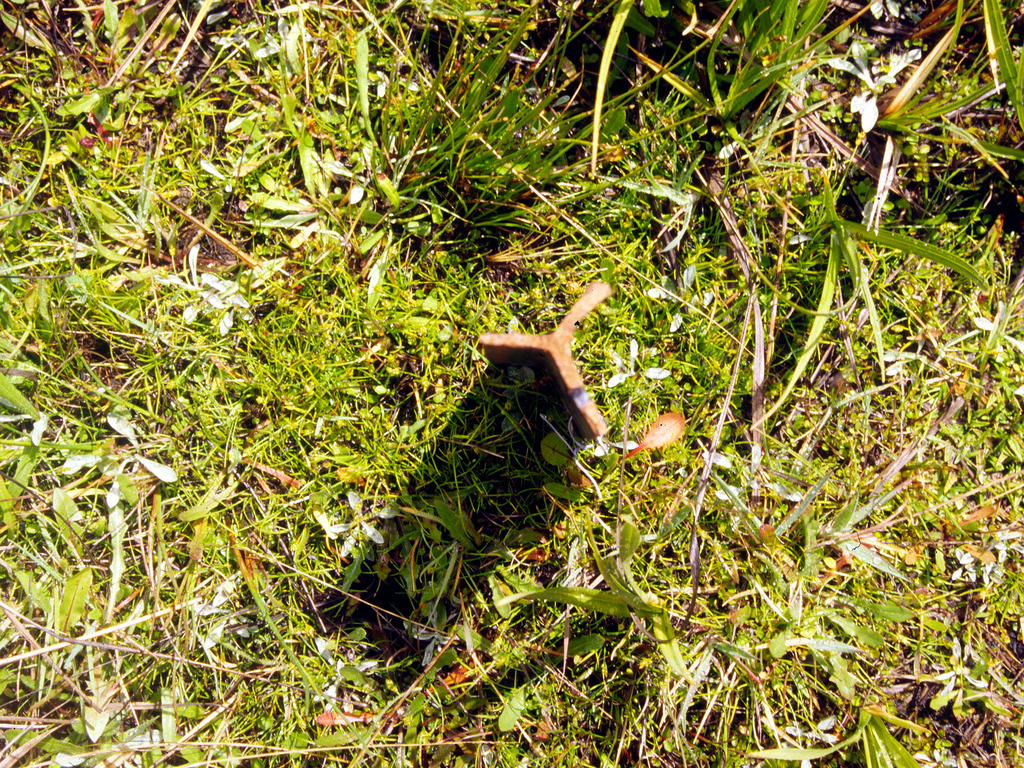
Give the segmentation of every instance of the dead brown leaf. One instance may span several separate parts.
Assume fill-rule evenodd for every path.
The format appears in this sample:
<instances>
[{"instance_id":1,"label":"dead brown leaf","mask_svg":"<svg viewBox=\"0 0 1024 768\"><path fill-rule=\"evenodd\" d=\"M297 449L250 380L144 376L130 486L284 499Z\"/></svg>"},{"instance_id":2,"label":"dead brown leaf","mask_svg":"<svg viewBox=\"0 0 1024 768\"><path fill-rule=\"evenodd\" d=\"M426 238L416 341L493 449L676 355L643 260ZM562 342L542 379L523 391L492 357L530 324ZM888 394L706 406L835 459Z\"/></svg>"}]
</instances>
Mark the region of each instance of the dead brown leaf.
<instances>
[{"instance_id":1,"label":"dead brown leaf","mask_svg":"<svg viewBox=\"0 0 1024 768\"><path fill-rule=\"evenodd\" d=\"M685 417L678 413L670 412L657 417L638 446L625 455L626 460L642 451L660 448L668 445L676 441L684 434L686 425Z\"/></svg>"}]
</instances>

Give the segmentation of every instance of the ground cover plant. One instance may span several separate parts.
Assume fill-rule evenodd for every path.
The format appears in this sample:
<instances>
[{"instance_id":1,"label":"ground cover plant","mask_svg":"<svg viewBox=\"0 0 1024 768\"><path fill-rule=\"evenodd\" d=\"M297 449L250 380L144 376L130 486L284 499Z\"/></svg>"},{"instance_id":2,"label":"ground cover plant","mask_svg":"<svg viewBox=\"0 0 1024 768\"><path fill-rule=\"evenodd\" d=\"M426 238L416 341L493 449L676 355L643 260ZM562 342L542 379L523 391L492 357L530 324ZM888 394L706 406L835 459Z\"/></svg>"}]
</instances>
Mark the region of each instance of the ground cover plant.
<instances>
[{"instance_id":1,"label":"ground cover plant","mask_svg":"<svg viewBox=\"0 0 1024 768\"><path fill-rule=\"evenodd\" d=\"M1010 3L815 2L506 4L423 2L70 4L4 0L0 72L0 717L4 765L826 765L1021 765L1024 694L1020 400L1023 395L1021 10ZM490 366L476 343L480 333L550 332L589 285L603 280L616 292L578 324L571 353L610 430L589 445L579 439L544 367Z\"/></svg>"}]
</instances>

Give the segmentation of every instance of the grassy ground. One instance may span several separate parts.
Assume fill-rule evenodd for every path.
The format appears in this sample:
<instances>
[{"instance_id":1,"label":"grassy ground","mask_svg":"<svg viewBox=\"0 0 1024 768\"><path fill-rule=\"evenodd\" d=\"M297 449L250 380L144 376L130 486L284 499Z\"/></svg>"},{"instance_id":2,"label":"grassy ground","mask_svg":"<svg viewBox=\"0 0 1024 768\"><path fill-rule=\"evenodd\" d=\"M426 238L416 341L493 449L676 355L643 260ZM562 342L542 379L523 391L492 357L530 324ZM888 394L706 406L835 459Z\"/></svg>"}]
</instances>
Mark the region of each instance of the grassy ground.
<instances>
[{"instance_id":1,"label":"grassy ground","mask_svg":"<svg viewBox=\"0 0 1024 768\"><path fill-rule=\"evenodd\" d=\"M0 712L4 765L753 765L766 761L909 766L1021 765L1024 656L1022 541L1024 326L1021 303L1021 11L1011 4L858 7L770 0L729 5L397 4L105 3L3 3L0 84L0 612ZM578 327L573 354L611 430L596 445L579 443L544 368L494 368L476 347L481 332L550 331L591 281L610 281L616 293ZM671 443L622 459L664 413L686 417Z\"/></svg>"}]
</instances>

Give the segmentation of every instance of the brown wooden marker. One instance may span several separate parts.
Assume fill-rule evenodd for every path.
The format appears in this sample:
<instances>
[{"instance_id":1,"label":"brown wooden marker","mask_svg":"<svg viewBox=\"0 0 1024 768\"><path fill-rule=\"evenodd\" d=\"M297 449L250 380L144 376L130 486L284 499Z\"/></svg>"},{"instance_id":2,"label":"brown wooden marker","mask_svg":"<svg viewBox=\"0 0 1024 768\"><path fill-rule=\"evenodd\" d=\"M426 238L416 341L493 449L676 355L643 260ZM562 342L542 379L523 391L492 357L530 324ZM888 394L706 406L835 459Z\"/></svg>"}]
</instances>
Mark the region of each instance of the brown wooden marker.
<instances>
[{"instance_id":1,"label":"brown wooden marker","mask_svg":"<svg viewBox=\"0 0 1024 768\"><path fill-rule=\"evenodd\" d=\"M605 420L586 390L571 353L571 341L576 328L593 309L610 296L614 289L607 283L597 282L589 285L554 331L547 334L482 334L478 342L489 361L497 365L545 365L557 382L564 402L581 434L588 440L592 440L608 432Z\"/></svg>"}]
</instances>

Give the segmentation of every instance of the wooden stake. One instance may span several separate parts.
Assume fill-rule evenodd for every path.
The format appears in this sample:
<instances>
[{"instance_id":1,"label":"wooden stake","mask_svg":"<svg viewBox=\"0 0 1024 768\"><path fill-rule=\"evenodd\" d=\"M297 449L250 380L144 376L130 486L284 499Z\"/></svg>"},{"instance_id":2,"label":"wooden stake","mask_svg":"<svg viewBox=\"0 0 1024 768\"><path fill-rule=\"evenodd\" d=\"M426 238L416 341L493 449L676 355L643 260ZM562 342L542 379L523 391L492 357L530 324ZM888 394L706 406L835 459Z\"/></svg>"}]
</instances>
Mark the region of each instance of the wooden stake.
<instances>
[{"instance_id":1,"label":"wooden stake","mask_svg":"<svg viewBox=\"0 0 1024 768\"><path fill-rule=\"evenodd\" d=\"M571 353L571 341L575 331L587 314L610 296L614 289L607 283L597 282L589 285L554 331L547 334L481 334L479 344L488 360L497 365L531 365L543 364L555 378L564 402L581 434L589 441L607 433L607 423L586 390Z\"/></svg>"}]
</instances>

